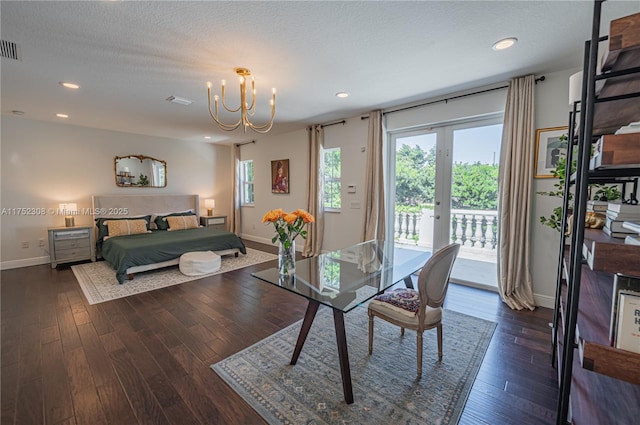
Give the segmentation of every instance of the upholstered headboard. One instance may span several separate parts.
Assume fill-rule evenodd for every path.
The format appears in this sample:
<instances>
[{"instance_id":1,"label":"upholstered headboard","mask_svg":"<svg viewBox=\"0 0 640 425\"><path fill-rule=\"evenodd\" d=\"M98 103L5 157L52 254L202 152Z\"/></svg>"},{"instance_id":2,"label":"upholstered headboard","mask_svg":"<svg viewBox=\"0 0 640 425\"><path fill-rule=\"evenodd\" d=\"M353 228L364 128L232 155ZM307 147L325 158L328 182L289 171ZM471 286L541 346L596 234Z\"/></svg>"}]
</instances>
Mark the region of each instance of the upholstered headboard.
<instances>
[{"instance_id":1,"label":"upholstered headboard","mask_svg":"<svg viewBox=\"0 0 640 425\"><path fill-rule=\"evenodd\" d=\"M94 219L101 217L120 217L150 215L156 213L167 213L192 209L199 218L199 195L97 195L92 197L92 206L94 215Z\"/></svg>"}]
</instances>

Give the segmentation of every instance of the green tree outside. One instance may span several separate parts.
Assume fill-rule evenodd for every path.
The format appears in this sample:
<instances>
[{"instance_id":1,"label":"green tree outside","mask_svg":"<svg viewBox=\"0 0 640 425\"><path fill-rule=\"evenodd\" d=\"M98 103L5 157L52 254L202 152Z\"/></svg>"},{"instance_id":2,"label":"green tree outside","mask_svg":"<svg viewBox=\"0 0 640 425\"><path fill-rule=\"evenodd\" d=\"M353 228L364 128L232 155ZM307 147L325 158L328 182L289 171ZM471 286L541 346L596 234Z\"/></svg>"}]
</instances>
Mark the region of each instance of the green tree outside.
<instances>
[{"instance_id":1,"label":"green tree outside","mask_svg":"<svg viewBox=\"0 0 640 425\"><path fill-rule=\"evenodd\" d=\"M418 146L403 145L396 153L396 210L419 209L433 204L434 200L435 166L436 152L434 147L426 151ZM473 164L459 163L453 165L452 174L453 181L452 190L452 208L458 208L484 210L497 210L498 180L498 165L478 163Z\"/></svg>"}]
</instances>

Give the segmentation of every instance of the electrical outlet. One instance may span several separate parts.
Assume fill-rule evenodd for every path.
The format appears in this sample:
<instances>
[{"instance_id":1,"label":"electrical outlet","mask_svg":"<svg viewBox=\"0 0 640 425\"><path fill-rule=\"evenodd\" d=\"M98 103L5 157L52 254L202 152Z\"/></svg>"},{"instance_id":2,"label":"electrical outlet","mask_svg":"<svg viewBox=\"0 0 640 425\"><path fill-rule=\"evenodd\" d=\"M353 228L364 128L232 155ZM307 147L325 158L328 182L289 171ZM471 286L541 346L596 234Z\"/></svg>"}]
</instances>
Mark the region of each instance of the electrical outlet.
<instances>
[{"instance_id":1,"label":"electrical outlet","mask_svg":"<svg viewBox=\"0 0 640 425\"><path fill-rule=\"evenodd\" d=\"M25 241L23 242L22 243L22 248L29 248L29 242Z\"/></svg>"},{"instance_id":2,"label":"electrical outlet","mask_svg":"<svg viewBox=\"0 0 640 425\"><path fill-rule=\"evenodd\" d=\"M40 247L44 247L45 245L45 241L42 237L41 239L40 237L38 245Z\"/></svg>"}]
</instances>

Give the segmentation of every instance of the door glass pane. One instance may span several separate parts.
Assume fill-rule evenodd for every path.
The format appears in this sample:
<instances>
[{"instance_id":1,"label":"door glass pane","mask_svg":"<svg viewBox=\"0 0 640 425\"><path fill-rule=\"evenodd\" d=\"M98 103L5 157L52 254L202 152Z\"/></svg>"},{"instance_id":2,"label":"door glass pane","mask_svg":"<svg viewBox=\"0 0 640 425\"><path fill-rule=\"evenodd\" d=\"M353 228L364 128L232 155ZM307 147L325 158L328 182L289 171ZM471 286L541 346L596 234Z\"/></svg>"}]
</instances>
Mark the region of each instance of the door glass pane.
<instances>
[{"instance_id":1,"label":"door glass pane","mask_svg":"<svg viewBox=\"0 0 640 425\"><path fill-rule=\"evenodd\" d=\"M394 236L396 243L409 246L433 248L434 222L434 204L436 165L436 145L437 137L435 133L422 134L396 138L395 167L395 175Z\"/></svg>"},{"instance_id":2,"label":"door glass pane","mask_svg":"<svg viewBox=\"0 0 640 425\"><path fill-rule=\"evenodd\" d=\"M502 130L502 124L478 127L455 129L453 133L450 225L450 240L462 245L451 275L453 280L477 283L485 285L497 286L496 262L497 258L497 224L498 168Z\"/></svg>"}]
</instances>

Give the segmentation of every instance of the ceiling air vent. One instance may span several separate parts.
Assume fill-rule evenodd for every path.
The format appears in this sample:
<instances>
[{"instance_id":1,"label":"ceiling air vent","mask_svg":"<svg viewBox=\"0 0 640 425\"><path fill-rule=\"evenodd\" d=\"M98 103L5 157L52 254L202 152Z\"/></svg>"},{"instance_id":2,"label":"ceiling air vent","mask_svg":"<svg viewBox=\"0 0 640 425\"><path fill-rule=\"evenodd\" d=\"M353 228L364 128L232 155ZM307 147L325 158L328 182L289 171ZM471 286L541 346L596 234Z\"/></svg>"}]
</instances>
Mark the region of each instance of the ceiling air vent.
<instances>
[{"instance_id":1,"label":"ceiling air vent","mask_svg":"<svg viewBox=\"0 0 640 425\"><path fill-rule=\"evenodd\" d=\"M166 100L171 102L174 103L187 106L194 102L188 99L175 96L171 96L166 99Z\"/></svg>"},{"instance_id":2,"label":"ceiling air vent","mask_svg":"<svg viewBox=\"0 0 640 425\"><path fill-rule=\"evenodd\" d=\"M1 56L2 58L6 58L16 60L20 60L19 48L16 43L5 40L0 40Z\"/></svg>"}]
</instances>

